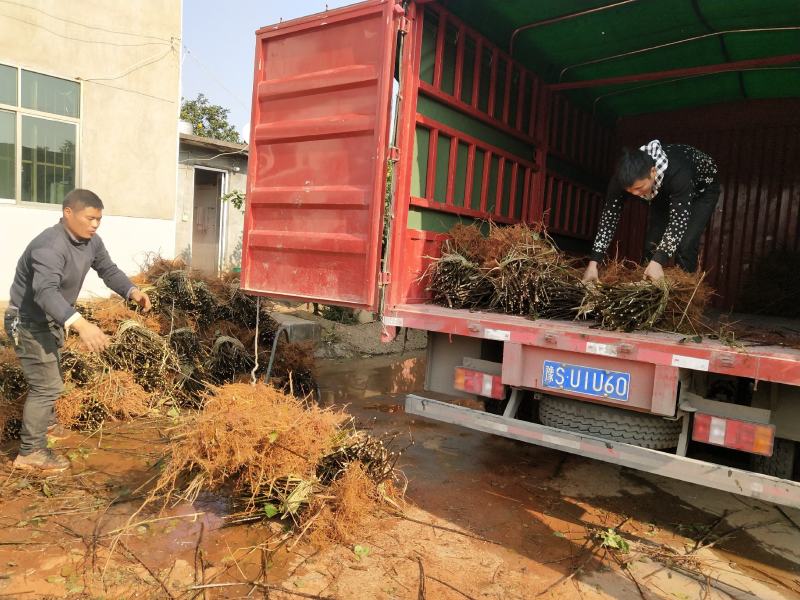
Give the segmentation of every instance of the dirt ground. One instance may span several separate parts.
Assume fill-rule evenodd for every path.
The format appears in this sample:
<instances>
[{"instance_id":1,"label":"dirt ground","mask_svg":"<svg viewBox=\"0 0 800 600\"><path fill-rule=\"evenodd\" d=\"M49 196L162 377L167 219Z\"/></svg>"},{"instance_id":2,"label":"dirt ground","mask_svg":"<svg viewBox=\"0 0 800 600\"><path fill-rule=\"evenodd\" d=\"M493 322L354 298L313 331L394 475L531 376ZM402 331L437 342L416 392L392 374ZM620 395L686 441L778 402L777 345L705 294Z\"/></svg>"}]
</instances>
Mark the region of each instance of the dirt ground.
<instances>
[{"instance_id":1,"label":"dirt ground","mask_svg":"<svg viewBox=\"0 0 800 600\"><path fill-rule=\"evenodd\" d=\"M800 511L773 505L406 415L403 410L404 394L421 389L425 366L422 351L397 355L319 362L321 403L347 406L364 428L397 433L396 446L405 449L400 465L408 480L404 511L371 516L353 544L316 547L306 538L275 544L284 536L279 522L222 527L221 517L229 507L224 497L201 497L198 503L137 512L149 480L156 474L171 420L147 420L108 428L91 436L76 433L60 445L74 463L68 476L43 478L23 477L4 464L0 474L0 598L192 598L485 599L569 598L602 599L759 599L800 598ZM620 540L630 546L627 553L608 549ZM2 448L11 458L14 444Z\"/></svg>"}]
</instances>

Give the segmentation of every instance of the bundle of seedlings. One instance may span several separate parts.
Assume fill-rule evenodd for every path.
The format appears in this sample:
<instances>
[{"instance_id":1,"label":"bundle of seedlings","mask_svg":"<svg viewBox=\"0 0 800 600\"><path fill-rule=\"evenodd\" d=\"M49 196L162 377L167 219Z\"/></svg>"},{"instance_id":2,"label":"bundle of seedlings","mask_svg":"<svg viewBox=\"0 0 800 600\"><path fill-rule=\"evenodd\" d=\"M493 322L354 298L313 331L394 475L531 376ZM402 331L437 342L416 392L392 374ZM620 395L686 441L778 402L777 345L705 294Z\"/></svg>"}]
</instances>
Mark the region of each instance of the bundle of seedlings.
<instances>
[{"instance_id":1,"label":"bundle of seedlings","mask_svg":"<svg viewBox=\"0 0 800 600\"><path fill-rule=\"evenodd\" d=\"M180 371L180 364L177 355L162 336L135 321L129 320L120 324L118 330L105 354L109 363L114 369L128 372L132 374L136 382L148 392L157 392L166 400L176 388L176 379Z\"/></svg>"},{"instance_id":2,"label":"bundle of seedlings","mask_svg":"<svg viewBox=\"0 0 800 600\"><path fill-rule=\"evenodd\" d=\"M107 370L85 385L68 385L65 393L56 401L55 408L58 422L67 427L90 431L96 430L109 420L127 420L146 415L150 409L151 396L136 382L130 372Z\"/></svg>"},{"instance_id":3,"label":"bundle of seedlings","mask_svg":"<svg viewBox=\"0 0 800 600\"><path fill-rule=\"evenodd\" d=\"M307 525L321 514L323 507L331 507L337 498L334 484L346 476L352 469L359 468L367 475L372 488L390 495L397 456L387 451L383 445L355 429L351 418L341 412L321 408L262 384L254 385L238 383L214 389L206 400L203 410L189 417L175 430L163 470L146 504L160 498L165 504L181 501L193 502L201 492L225 489L234 496L234 512L225 519L231 524L279 516L296 525Z\"/></svg>"},{"instance_id":4,"label":"bundle of seedlings","mask_svg":"<svg viewBox=\"0 0 800 600\"><path fill-rule=\"evenodd\" d=\"M188 268L186 263L182 258L166 259L156 252L152 252L147 254L140 273L131 278L131 281L138 285L152 284L164 274L171 271L184 270Z\"/></svg>"},{"instance_id":5,"label":"bundle of seedlings","mask_svg":"<svg viewBox=\"0 0 800 600\"><path fill-rule=\"evenodd\" d=\"M543 271L540 275L533 304L532 316L536 318L564 320L573 320L581 318L587 318L590 314L580 312L587 295L587 288L581 281L581 274L569 265L557 265Z\"/></svg>"},{"instance_id":6,"label":"bundle of seedlings","mask_svg":"<svg viewBox=\"0 0 800 600\"><path fill-rule=\"evenodd\" d=\"M441 258L431 263L425 276L429 278L429 284L428 288L431 292L435 303L451 308L460 309L464 308L473 309L487 306L491 301L494 291L492 282L487 275L487 271L458 252L446 242Z\"/></svg>"},{"instance_id":7,"label":"bundle of seedlings","mask_svg":"<svg viewBox=\"0 0 800 600\"><path fill-rule=\"evenodd\" d=\"M661 319L668 304L670 292L669 280L663 279L656 283L644 280L629 283L609 284L600 283L596 285L593 294L593 309L603 329L624 331L628 332L637 330L654 328Z\"/></svg>"},{"instance_id":8,"label":"bundle of seedlings","mask_svg":"<svg viewBox=\"0 0 800 600\"><path fill-rule=\"evenodd\" d=\"M21 431L23 402L10 400L0 392L0 442L15 439L19 439Z\"/></svg>"},{"instance_id":9,"label":"bundle of seedlings","mask_svg":"<svg viewBox=\"0 0 800 600\"><path fill-rule=\"evenodd\" d=\"M108 369L108 366L99 353L88 352L83 350L73 337L68 345L61 353L61 370L65 383L80 386L88 385L94 381L101 375L103 371Z\"/></svg>"},{"instance_id":10,"label":"bundle of seedlings","mask_svg":"<svg viewBox=\"0 0 800 600\"><path fill-rule=\"evenodd\" d=\"M219 302L204 281L191 276L189 270L172 270L164 273L156 280L148 290L154 310L159 313L173 325L192 324L201 327L207 326L218 318Z\"/></svg>"},{"instance_id":11,"label":"bundle of seedlings","mask_svg":"<svg viewBox=\"0 0 800 600\"><path fill-rule=\"evenodd\" d=\"M452 228L448 233L448 238L445 243L449 253L457 254L463 257L470 262L483 266L490 252L487 238L483 234L479 225L475 223L467 225L460 223Z\"/></svg>"},{"instance_id":12,"label":"bundle of seedlings","mask_svg":"<svg viewBox=\"0 0 800 600\"><path fill-rule=\"evenodd\" d=\"M135 321L147 328L157 332L163 331L164 323L157 313L152 312L146 313L135 310L135 305L129 303L119 296L114 296L107 298L80 301L76 305L76 310L86 319L95 324L107 335L111 336L115 334L120 324L125 321Z\"/></svg>"},{"instance_id":13,"label":"bundle of seedlings","mask_svg":"<svg viewBox=\"0 0 800 600\"><path fill-rule=\"evenodd\" d=\"M491 308L511 314L530 316L537 318L557 318L575 306L564 307L562 302L574 296L573 290L580 292L581 288L575 285L575 278L569 264L559 253L552 240L540 229L533 229L523 225L504 228L493 226L489 236L490 247L497 252L505 252L496 261L498 266L489 271L495 290ZM563 293L558 292L563 288Z\"/></svg>"},{"instance_id":14,"label":"bundle of seedlings","mask_svg":"<svg viewBox=\"0 0 800 600\"><path fill-rule=\"evenodd\" d=\"M170 346L177 356L181 364L188 364L194 366L199 366L207 353L196 331L189 327L174 329L168 336L168 341Z\"/></svg>"},{"instance_id":15,"label":"bundle of seedlings","mask_svg":"<svg viewBox=\"0 0 800 600\"><path fill-rule=\"evenodd\" d=\"M314 394L317 388L315 369L314 348L310 342L284 343L279 344L272 371L270 375L270 384L283 392L302 398L308 397ZM268 366L269 358L269 352L265 352L260 358L260 369L263 373Z\"/></svg>"},{"instance_id":16,"label":"bundle of seedlings","mask_svg":"<svg viewBox=\"0 0 800 600\"><path fill-rule=\"evenodd\" d=\"M602 283L591 287L584 304L584 310L589 306L595 313L602 328L627 331L651 329L695 335L709 331L703 314L712 293L704 282L704 273L690 274L678 268L666 268L664 278L656 283L643 279L644 269L634 263L613 261L603 275Z\"/></svg>"},{"instance_id":17,"label":"bundle of seedlings","mask_svg":"<svg viewBox=\"0 0 800 600\"><path fill-rule=\"evenodd\" d=\"M221 384L233 381L237 375L248 373L252 370L255 364L254 359L239 339L227 336L219 336L214 342L203 370L208 374L212 382Z\"/></svg>"},{"instance_id":18,"label":"bundle of seedlings","mask_svg":"<svg viewBox=\"0 0 800 600\"><path fill-rule=\"evenodd\" d=\"M675 267L665 270L665 278L669 283L669 293L668 302L661 320L657 323L657 327L662 330L690 335L699 335L709 331L709 324L704 312L713 294L712 290L705 282L705 273L688 273L679 268Z\"/></svg>"},{"instance_id":19,"label":"bundle of seedlings","mask_svg":"<svg viewBox=\"0 0 800 600\"><path fill-rule=\"evenodd\" d=\"M10 347L0 345L0 441L19 438L22 418L22 410L28 387L14 350Z\"/></svg>"},{"instance_id":20,"label":"bundle of seedlings","mask_svg":"<svg viewBox=\"0 0 800 600\"><path fill-rule=\"evenodd\" d=\"M628 331L655 329L696 335L703 326L703 313L711 292L702 282L702 276L687 274L677 269L668 269L664 279L656 284L644 280L644 268L628 261L612 260L603 271L602 283L586 287L581 281L581 271L561 253L541 225L529 226L522 224L506 227L489 224L489 237L483 239L477 226L458 226L450 232L454 239L445 241L441 258L433 262L428 269L433 302L454 308L483 308L511 314L552 319L598 319L602 328ZM491 294L486 293L487 285L493 286Z\"/></svg>"},{"instance_id":21,"label":"bundle of seedlings","mask_svg":"<svg viewBox=\"0 0 800 600\"><path fill-rule=\"evenodd\" d=\"M526 224L518 224L510 226L500 226L490 222L488 236L484 245L483 264L490 267L500 263L504 259L509 256L522 254L531 258L537 265L544 266L561 264L563 257L541 223L530 226Z\"/></svg>"},{"instance_id":22,"label":"bundle of seedlings","mask_svg":"<svg viewBox=\"0 0 800 600\"><path fill-rule=\"evenodd\" d=\"M10 401L21 401L27 392L28 388L20 363L13 348L5 346L0 346L0 394Z\"/></svg>"},{"instance_id":23,"label":"bundle of seedlings","mask_svg":"<svg viewBox=\"0 0 800 600\"><path fill-rule=\"evenodd\" d=\"M534 257L527 253L523 248L519 252L515 251L501 258L497 266L488 272L492 290L492 295L488 305L489 309L517 315L529 315L533 313L533 307L537 294L540 275Z\"/></svg>"}]
</instances>

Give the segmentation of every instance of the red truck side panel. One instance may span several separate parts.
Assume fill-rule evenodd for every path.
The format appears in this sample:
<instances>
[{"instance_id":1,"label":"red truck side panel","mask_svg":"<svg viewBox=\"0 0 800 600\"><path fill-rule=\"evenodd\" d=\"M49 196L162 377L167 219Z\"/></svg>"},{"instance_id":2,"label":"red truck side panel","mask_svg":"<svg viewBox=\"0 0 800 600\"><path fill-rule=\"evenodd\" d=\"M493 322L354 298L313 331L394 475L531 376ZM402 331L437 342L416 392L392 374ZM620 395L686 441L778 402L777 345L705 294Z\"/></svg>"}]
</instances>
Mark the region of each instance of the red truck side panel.
<instances>
[{"instance_id":1,"label":"red truck side panel","mask_svg":"<svg viewBox=\"0 0 800 600\"><path fill-rule=\"evenodd\" d=\"M242 287L250 292L277 297L311 300L376 310L377 304L377 282L386 171L386 153L397 13L393 3L384 0L369 2L261 29L257 34L247 200L242 262Z\"/></svg>"}]
</instances>

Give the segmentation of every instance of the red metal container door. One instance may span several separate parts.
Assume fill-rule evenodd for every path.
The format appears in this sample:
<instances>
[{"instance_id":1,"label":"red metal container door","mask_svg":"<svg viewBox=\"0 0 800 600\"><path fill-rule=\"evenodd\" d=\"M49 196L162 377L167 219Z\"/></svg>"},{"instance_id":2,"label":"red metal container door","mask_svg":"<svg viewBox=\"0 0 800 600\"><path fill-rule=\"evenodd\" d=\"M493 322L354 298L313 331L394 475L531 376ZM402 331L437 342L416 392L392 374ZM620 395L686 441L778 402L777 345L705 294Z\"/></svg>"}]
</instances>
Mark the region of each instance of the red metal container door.
<instances>
[{"instance_id":1,"label":"red metal container door","mask_svg":"<svg viewBox=\"0 0 800 600\"><path fill-rule=\"evenodd\" d=\"M261 29L257 34L247 202L242 259L242 286L247 292L376 310L379 255L381 248L385 166L395 39L395 5L384 0L350 7Z\"/></svg>"}]
</instances>

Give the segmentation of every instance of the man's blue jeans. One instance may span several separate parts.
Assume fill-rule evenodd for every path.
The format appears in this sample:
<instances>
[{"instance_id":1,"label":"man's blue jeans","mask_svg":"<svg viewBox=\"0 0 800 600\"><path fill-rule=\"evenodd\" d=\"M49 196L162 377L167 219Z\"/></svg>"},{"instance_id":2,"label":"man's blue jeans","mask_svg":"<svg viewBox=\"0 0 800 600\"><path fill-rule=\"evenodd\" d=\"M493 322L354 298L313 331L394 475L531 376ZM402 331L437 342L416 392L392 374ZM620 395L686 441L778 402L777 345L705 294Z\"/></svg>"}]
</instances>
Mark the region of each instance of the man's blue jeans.
<instances>
[{"instance_id":1,"label":"man's blue jeans","mask_svg":"<svg viewBox=\"0 0 800 600\"><path fill-rule=\"evenodd\" d=\"M21 433L20 455L26 455L46 447L47 443L46 429L55 422L54 404L61 394L64 386L60 363L60 352L64 339L64 329L54 324L31 321L19 314L16 308L11 307L6 310L4 317L4 328L13 345L29 387L23 410L23 419Z\"/></svg>"}]
</instances>

